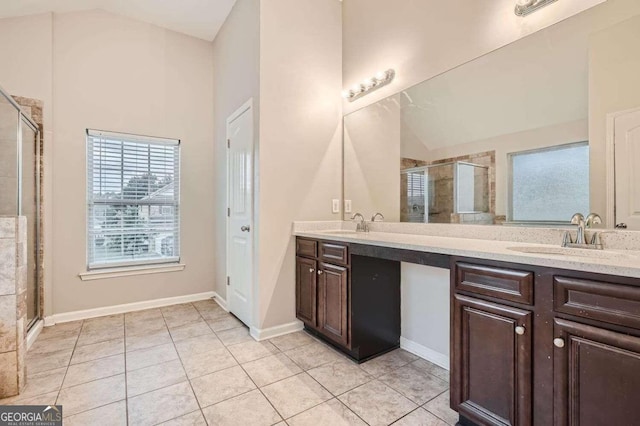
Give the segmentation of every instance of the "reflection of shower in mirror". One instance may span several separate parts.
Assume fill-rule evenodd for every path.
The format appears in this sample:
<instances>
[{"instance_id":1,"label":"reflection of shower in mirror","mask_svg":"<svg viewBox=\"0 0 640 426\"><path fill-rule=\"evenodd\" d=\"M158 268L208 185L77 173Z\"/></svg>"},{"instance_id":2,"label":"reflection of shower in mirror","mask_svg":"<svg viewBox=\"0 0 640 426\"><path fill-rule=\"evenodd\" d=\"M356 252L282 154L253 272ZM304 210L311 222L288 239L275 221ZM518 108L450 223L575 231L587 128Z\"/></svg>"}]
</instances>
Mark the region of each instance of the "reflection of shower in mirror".
<instances>
[{"instance_id":1,"label":"reflection of shower in mirror","mask_svg":"<svg viewBox=\"0 0 640 426\"><path fill-rule=\"evenodd\" d=\"M415 167L407 169L401 171L401 221L419 223L493 223L493 216L490 211L490 202L491 198L489 180L489 167L479 164L458 161L452 162Z\"/></svg>"}]
</instances>

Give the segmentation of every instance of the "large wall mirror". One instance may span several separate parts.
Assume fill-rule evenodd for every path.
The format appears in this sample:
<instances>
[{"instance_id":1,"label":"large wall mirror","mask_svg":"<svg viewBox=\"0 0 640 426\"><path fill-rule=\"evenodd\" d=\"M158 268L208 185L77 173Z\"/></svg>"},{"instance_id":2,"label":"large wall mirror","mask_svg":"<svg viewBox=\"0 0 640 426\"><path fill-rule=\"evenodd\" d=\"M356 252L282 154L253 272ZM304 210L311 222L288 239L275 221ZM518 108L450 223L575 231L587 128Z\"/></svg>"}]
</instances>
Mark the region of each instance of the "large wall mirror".
<instances>
[{"instance_id":1,"label":"large wall mirror","mask_svg":"<svg viewBox=\"0 0 640 426\"><path fill-rule=\"evenodd\" d=\"M388 221L430 223L517 224L567 224L574 213L598 212L609 226L625 221L631 230L640 228L640 179L632 170L640 164L640 122L640 95L640 15L621 16L598 6L344 117L344 198L351 201L352 210L345 218L358 211L368 217L380 211Z\"/></svg>"}]
</instances>

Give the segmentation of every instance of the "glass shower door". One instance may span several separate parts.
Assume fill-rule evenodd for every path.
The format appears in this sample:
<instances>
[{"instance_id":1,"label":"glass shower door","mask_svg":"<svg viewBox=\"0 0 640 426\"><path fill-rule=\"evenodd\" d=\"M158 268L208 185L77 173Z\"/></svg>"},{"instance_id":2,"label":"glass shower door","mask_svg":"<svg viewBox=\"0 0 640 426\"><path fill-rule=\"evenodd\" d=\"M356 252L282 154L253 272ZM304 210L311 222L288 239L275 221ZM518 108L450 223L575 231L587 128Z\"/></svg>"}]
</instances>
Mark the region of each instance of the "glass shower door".
<instances>
[{"instance_id":1,"label":"glass shower door","mask_svg":"<svg viewBox=\"0 0 640 426\"><path fill-rule=\"evenodd\" d=\"M27 218L27 253L26 257L27 265L27 321L30 328L40 317L40 275L41 271L40 262L41 255L39 242L40 228L39 214L40 204L40 136L38 127L26 116L21 108L10 96L0 89L0 216L12 216L21 215Z\"/></svg>"},{"instance_id":2,"label":"glass shower door","mask_svg":"<svg viewBox=\"0 0 640 426\"><path fill-rule=\"evenodd\" d=\"M39 229L39 208L40 204L39 177L39 166L40 162L38 132L26 118L21 117L21 138L20 161L21 165L20 204L21 208L20 215L26 216L27 222L27 320L30 327L39 317L39 305L40 301L39 294L39 274L40 270L38 266L40 261Z\"/></svg>"}]
</instances>

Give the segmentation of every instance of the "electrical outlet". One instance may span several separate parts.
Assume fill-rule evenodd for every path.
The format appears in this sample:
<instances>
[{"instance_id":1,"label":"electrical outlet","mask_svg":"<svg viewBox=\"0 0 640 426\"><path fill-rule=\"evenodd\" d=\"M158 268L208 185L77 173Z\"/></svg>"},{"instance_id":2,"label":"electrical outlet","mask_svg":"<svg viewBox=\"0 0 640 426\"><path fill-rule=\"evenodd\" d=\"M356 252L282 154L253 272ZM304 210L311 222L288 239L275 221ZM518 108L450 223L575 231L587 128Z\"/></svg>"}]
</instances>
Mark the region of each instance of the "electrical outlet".
<instances>
[{"instance_id":1,"label":"electrical outlet","mask_svg":"<svg viewBox=\"0 0 640 426\"><path fill-rule=\"evenodd\" d=\"M332 213L340 213L340 200L338 199L333 199L332 202Z\"/></svg>"},{"instance_id":2,"label":"electrical outlet","mask_svg":"<svg viewBox=\"0 0 640 426\"><path fill-rule=\"evenodd\" d=\"M345 213L351 213L352 211L352 200L345 200L344 205L345 203Z\"/></svg>"}]
</instances>

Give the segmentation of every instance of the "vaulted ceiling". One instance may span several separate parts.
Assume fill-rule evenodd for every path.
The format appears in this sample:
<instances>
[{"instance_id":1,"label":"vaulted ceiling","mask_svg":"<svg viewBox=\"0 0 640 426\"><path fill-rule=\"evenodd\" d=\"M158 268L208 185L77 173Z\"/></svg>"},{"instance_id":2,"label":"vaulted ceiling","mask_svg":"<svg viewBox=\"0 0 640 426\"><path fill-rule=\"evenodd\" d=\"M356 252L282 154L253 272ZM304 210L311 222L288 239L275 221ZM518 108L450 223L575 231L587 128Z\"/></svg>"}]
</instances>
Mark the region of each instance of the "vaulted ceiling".
<instances>
[{"instance_id":1,"label":"vaulted ceiling","mask_svg":"<svg viewBox=\"0 0 640 426\"><path fill-rule=\"evenodd\" d=\"M168 29L186 34L209 41L213 40L234 5L235 0L1 0L0 5L0 18L51 12L61 13L94 9L103 9L107 11L154 24Z\"/></svg>"}]
</instances>

